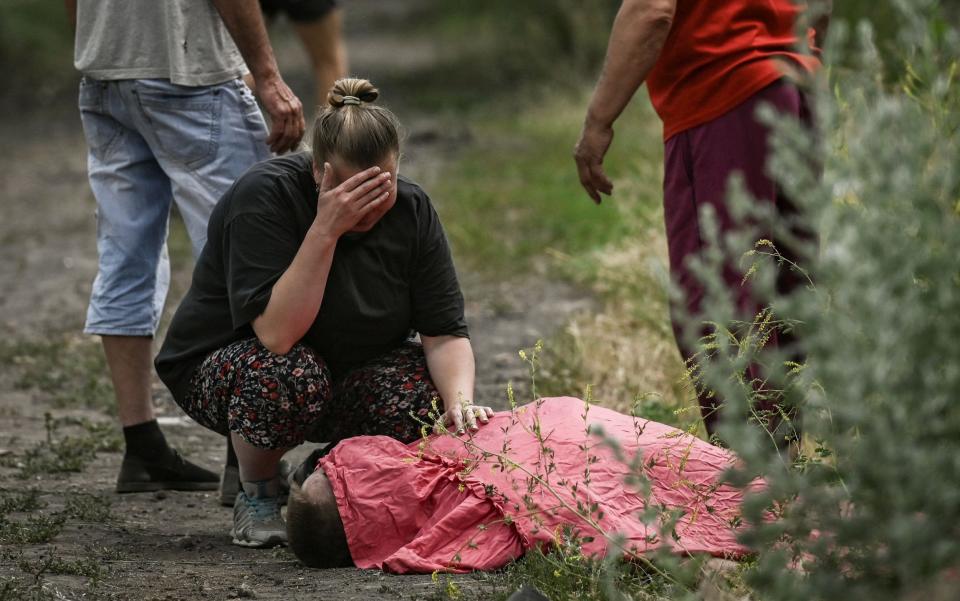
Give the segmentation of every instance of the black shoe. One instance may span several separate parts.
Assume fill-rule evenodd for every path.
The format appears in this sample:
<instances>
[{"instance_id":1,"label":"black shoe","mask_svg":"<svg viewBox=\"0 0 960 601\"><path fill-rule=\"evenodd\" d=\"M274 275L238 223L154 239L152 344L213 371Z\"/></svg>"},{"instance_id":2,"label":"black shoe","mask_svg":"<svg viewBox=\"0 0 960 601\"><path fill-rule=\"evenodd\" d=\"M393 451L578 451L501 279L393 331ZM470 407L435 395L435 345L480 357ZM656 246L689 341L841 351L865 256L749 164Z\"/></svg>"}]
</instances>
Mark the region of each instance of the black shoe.
<instances>
[{"instance_id":1,"label":"black shoe","mask_svg":"<svg viewBox=\"0 0 960 601\"><path fill-rule=\"evenodd\" d=\"M148 461L136 456L124 456L116 487L116 493L148 492L162 490L201 491L216 490L219 483L217 475L182 458L177 451L171 449L172 455L158 461Z\"/></svg>"}]
</instances>

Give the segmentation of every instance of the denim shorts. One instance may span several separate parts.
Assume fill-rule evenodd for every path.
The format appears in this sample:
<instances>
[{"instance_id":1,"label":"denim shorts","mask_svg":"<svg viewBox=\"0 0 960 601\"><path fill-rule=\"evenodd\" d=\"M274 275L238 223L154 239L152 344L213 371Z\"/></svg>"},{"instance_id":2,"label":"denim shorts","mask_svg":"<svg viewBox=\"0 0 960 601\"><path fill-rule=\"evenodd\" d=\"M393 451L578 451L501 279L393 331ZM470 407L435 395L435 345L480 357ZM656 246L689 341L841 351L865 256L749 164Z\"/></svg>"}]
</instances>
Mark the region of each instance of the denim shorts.
<instances>
[{"instance_id":1,"label":"denim shorts","mask_svg":"<svg viewBox=\"0 0 960 601\"><path fill-rule=\"evenodd\" d=\"M170 211L174 201L184 221L196 258L205 243L207 222L214 205L233 182L251 165L271 156L266 144L267 128L254 97L241 79L210 86L192 87L173 84L166 80L96 80L84 77L80 83L79 104L83 128L88 147L88 175L97 206L97 243L99 262L87 314L85 333L105 335L152 336L156 330L169 286L169 264L166 243Z\"/></svg>"}]
</instances>

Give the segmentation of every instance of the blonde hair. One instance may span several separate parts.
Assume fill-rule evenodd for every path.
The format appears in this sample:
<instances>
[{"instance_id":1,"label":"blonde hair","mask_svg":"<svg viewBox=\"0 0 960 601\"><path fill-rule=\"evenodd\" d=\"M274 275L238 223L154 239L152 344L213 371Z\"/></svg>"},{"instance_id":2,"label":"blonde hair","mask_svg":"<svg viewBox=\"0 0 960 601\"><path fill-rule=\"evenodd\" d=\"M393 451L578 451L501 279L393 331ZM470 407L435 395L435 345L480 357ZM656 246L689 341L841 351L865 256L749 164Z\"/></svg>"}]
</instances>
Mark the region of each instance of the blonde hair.
<instances>
[{"instance_id":1,"label":"blonde hair","mask_svg":"<svg viewBox=\"0 0 960 601\"><path fill-rule=\"evenodd\" d=\"M389 109L372 104L379 96L379 90L368 80L356 78L344 78L336 81L327 96L327 104L319 110L314 122L311 136L313 157L316 165L321 166L332 157L336 157L355 167L365 167L377 164L391 154L400 154L400 124L396 117Z\"/></svg>"}]
</instances>

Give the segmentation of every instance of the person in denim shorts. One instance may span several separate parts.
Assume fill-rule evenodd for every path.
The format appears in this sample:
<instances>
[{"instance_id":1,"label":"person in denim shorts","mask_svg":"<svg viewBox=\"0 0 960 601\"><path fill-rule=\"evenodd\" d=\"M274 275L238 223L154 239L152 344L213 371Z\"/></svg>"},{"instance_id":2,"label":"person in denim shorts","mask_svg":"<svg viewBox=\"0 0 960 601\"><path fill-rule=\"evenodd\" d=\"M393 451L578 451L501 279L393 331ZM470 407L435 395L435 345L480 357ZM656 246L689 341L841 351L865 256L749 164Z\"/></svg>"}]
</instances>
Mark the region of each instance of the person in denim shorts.
<instances>
[{"instance_id":1,"label":"person in denim shorts","mask_svg":"<svg viewBox=\"0 0 960 601\"><path fill-rule=\"evenodd\" d=\"M171 204L175 202L188 231L195 258L205 244L207 221L218 198L247 168L271 154L296 148L304 131L303 107L278 73L257 0L68 0L67 9L76 29L75 66L82 74L79 96L81 119L88 148L88 176L97 204L97 236L99 264L86 319L85 333L100 335L114 387L127 448L117 483L118 493L166 489L215 490L218 476L185 460L167 444L154 416L151 397L152 343L168 289L169 269L166 241ZM269 132L253 95L241 78L246 72L249 64L262 103L273 121Z\"/></svg>"}]
</instances>

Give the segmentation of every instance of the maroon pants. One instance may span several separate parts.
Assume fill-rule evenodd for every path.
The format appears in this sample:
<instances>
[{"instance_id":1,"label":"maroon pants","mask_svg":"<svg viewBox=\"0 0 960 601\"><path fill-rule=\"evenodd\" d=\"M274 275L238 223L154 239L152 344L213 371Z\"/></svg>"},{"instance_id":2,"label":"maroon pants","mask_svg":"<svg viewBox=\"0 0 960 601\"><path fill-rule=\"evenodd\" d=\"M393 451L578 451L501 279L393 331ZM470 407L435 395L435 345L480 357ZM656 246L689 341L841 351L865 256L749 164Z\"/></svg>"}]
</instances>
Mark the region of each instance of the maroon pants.
<instances>
[{"instance_id":1,"label":"maroon pants","mask_svg":"<svg viewBox=\"0 0 960 601\"><path fill-rule=\"evenodd\" d=\"M667 140L665 146L664 207L671 276L684 294L687 314L696 319L700 312L705 288L690 270L688 260L704 251L706 243L699 210L708 205L713 208L721 237L738 226L730 214L726 198L728 182L733 173L741 174L748 190L759 202L772 204L779 216L786 218L795 213L794 205L784 196L777 183L767 175L768 141L769 130L755 116L759 104L768 103L786 117L799 119L808 126L812 124L812 117L803 92L786 80L781 80L766 87L727 113L711 121L684 131ZM749 318L760 310L761 306L752 296L748 285L740 285L744 273L728 263L722 276L741 313ZM709 434L715 431L720 400L701 389L698 394L702 414ZM673 306L673 330L684 359L690 360L696 351L683 343L679 307ZM778 291L786 292L799 284L800 280L795 273L783 269L777 283ZM783 333L774 333L767 345L782 345L787 342ZM785 256L790 257L790 249L778 244L775 236L766 233L765 238L771 238ZM772 406L776 399L765 401ZM760 374L749 374L753 380Z\"/></svg>"}]
</instances>

